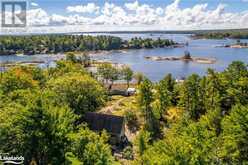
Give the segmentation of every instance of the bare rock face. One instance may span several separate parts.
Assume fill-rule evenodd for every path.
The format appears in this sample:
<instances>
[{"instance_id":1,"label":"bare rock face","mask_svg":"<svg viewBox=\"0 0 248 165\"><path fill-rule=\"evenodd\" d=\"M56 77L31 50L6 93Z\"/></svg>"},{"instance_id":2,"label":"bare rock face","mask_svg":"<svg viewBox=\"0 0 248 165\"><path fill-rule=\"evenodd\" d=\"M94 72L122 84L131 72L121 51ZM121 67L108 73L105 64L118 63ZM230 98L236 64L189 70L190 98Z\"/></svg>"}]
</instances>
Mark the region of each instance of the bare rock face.
<instances>
[{"instance_id":1,"label":"bare rock face","mask_svg":"<svg viewBox=\"0 0 248 165\"><path fill-rule=\"evenodd\" d=\"M193 62L203 64L212 64L216 62L217 60L214 58L207 58L195 57L191 57L190 53L187 51L186 50L184 56L180 57L170 57L166 56L168 57L154 56L146 56L145 58L149 60L158 61L177 61L179 60L187 62Z\"/></svg>"}]
</instances>

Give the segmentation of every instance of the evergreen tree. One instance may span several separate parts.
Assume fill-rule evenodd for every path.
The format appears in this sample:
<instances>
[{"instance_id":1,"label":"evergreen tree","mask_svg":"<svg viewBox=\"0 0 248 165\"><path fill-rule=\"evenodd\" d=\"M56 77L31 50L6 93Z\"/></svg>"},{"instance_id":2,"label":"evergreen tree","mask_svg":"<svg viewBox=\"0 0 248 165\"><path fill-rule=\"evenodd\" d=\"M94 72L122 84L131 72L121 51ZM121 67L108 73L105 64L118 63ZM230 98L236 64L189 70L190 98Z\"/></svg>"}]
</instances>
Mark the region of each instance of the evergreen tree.
<instances>
[{"instance_id":1,"label":"evergreen tree","mask_svg":"<svg viewBox=\"0 0 248 165\"><path fill-rule=\"evenodd\" d=\"M189 114L191 118L192 119L196 120L199 119L199 118L204 111L203 107L202 102L199 102L201 96L200 95L200 90L201 92L200 86L200 82L201 80L199 76L195 74L189 76L184 83L181 90L181 98L180 100L181 104Z\"/></svg>"},{"instance_id":2,"label":"evergreen tree","mask_svg":"<svg viewBox=\"0 0 248 165\"><path fill-rule=\"evenodd\" d=\"M159 102L159 109L160 115L162 118L162 116L172 104L172 103L174 96L174 89L175 81L173 80L171 75L169 74L162 80L158 83L157 88L157 98Z\"/></svg>"},{"instance_id":3,"label":"evergreen tree","mask_svg":"<svg viewBox=\"0 0 248 165\"><path fill-rule=\"evenodd\" d=\"M226 116L223 121L222 124L223 133L221 137L222 137L223 141L221 145L220 157L224 164L247 164L248 162L248 147L247 149L248 143L248 138L247 140L248 134L248 107L246 106L242 106L238 105L234 107L233 107L231 111L230 115Z\"/></svg>"}]
</instances>

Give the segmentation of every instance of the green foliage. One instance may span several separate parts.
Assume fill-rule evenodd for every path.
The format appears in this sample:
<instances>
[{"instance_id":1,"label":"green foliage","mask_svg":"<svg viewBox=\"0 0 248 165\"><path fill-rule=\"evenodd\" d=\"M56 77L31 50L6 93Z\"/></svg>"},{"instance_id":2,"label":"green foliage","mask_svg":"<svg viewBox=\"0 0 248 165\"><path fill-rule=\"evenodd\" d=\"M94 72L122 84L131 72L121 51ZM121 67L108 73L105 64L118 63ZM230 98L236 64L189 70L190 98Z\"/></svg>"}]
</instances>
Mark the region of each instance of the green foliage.
<instances>
[{"instance_id":1,"label":"green foliage","mask_svg":"<svg viewBox=\"0 0 248 165\"><path fill-rule=\"evenodd\" d=\"M21 89L30 89L38 87L38 81L34 80L32 74L28 72L24 69L20 67L16 67L11 69L2 75L0 79L0 90L2 90L4 94L7 94L13 91Z\"/></svg>"},{"instance_id":2,"label":"green foliage","mask_svg":"<svg viewBox=\"0 0 248 165\"><path fill-rule=\"evenodd\" d=\"M80 57L79 55L79 60L83 65L85 67L89 67L91 64L91 60L90 56L86 53L83 53Z\"/></svg>"},{"instance_id":3,"label":"green foliage","mask_svg":"<svg viewBox=\"0 0 248 165\"><path fill-rule=\"evenodd\" d=\"M134 156L133 150L131 146L126 147L123 151L123 157L128 160L132 160Z\"/></svg>"},{"instance_id":4,"label":"green foliage","mask_svg":"<svg viewBox=\"0 0 248 165\"><path fill-rule=\"evenodd\" d=\"M126 66L127 67L123 67L121 71L123 78L123 79L127 81L127 86L129 89L129 84L133 77L133 72L130 68Z\"/></svg>"},{"instance_id":5,"label":"green foliage","mask_svg":"<svg viewBox=\"0 0 248 165\"><path fill-rule=\"evenodd\" d=\"M34 35L30 36L4 36L0 38L0 54L15 54L17 53L32 54L57 53L66 52L80 51L97 50L107 50L120 49L122 41L119 37L105 36L99 36L93 37L95 36L75 35Z\"/></svg>"},{"instance_id":6,"label":"green foliage","mask_svg":"<svg viewBox=\"0 0 248 165\"><path fill-rule=\"evenodd\" d=\"M145 79L139 87L138 102L140 108L145 118L145 123L148 130L152 131L153 123L152 118L153 120L153 114L151 105L154 99L153 97L152 88L153 88L151 80Z\"/></svg>"},{"instance_id":7,"label":"green foliage","mask_svg":"<svg viewBox=\"0 0 248 165\"><path fill-rule=\"evenodd\" d=\"M138 99L139 105L141 109L146 111L146 110L150 109L150 106L153 100L154 100L152 91L153 87L152 82L150 80L146 79L145 79L139 87L139 94Z\"/></svg>"},{"instance_id":8,"label":"green foliage","mask_svg":"<svg viewBox=\"0 0 248 165\"><path fill-rule=\"evenodd\" d=\"M113 163L114 162L109 145L106 144L108 138L105 132L103 132L101 136L95 133L94 133L87 128L82 128L76 133L70 134L70 138L72 142L72 153L76 156L78 160L79 160L84 163L82 164L89 165L93 164L100 165L108 165Z\"/></svg>"},{"instance_id":9,"label":"green foliage","mask_svg":"<svg viewBox=\"0 0 248 165\"><path fill-rule=\"evenodd\" d=\"M147 79L146 79L140 84L139 88L138 99L138 103L145 120L145 130L149 131L152 135L153 139L154 138L160 134L160 127L158 119L155 115L155 111L153 108L152 104L154 100L153 89L153 85L151 81Z\"/></svg>"},{"instance_id":10,"label":"green foliage","mask_svg":"<svg viewBox=\"0 0 248 165\"><path fill-rule=\"evenodd\" d=\"M160 47L164 47L169 46L175 44L173 41L164 39L152 40L154 39L148 39L134 38L129 41L125 41L118 37L110 36L106 36L74 35L32 35L28 36L2 36L0 39L0 54L5 54L5 55L21 53L29 55L38 54L58 53L82 51L108 50L115 50L123 48L128 48L132 49Z\"/></svg>"},{"instance_id":11,"label":"green foliage","mask_svg":"<svg viewBox=\"0 0 248 165\"><path fill-rule=\"evenodd\" d=\"M91 63L91 60L88 54L85 52L83 54L75 55L74 53L70 52L66 54L66 61L70 63L76 64L76 63L84 65L82 66L84 67L89 67Z\"/></svg>"},{"instance_id":12,"label":"green foliage","mask_svg":"<svg viewBox=\"0 0 248 165\"><path fill-rule=\"evenodd\" d=\"M158 83L157 88L157 92L156 97L158 101L158 108L160 116L161 117L173 103L173 101L175 97L174 88L175 84L175 80L173 79L171 74L169 74L162 80Z\"/></svg>"},{"instance_id":13,"label":"green foliage","mask_svg":"<svg viewBox=\"0 0 248 165\"><path fill-rule=\"evenodd\" d=\"M199 38L214 39L223 39L227 38L236 39L247 39L248 37L248 32L246 31L224 31L222 32L210 32L202 33L198 33L194 35L195 38Z\"/></svg>"},{"instance_id":14,"label":"green foliage","mask_svg":"<svg viewBox=\"0 0 248 165\"><path fill-rule=\"evenodd\" d=\"M141 131L135 141L135 142L138 147L138 154L141 156L144 154L145 150L149 147L149 143L151 139L150 135L151 136L149 132L145 131Z\"/></svg>"},{"instance_id":15,"label":"green foliage","mask_svg":"<svg viewBox=\"0 0 248 165\"><path fill-rule=\"evenodd\" d=\"M63 103L67 103L73 111L77 114L82 115L86 112L90 111L94 111L104 104L106 98L105 97L105 91L103 87L95 80L89 76L88 75L84 75L77 73L70 73L58 78L52 79L48 82L48 87L58 95L58 99Z\"/></svg>"},{"instance_id":16,"label":"green foliage","mask_svg":"<svg viewBox=\"0 0 248 165\"><path fill-rule=\"evenodd\" d=\"M248 104L248 74L247 65L244 64L244 63L237 61L234 62L228 66L228 68L224 71L223 76L226 82L227 91L226 94L226 98L233 102L237 102L243 105L244 105Z\"/></svg>"},{"instance_id":17,"label":"green foliage","mask_svg":"<svg viewBox=\"0 0 248 165\"><path fill-rule=\"evenodd\" d=\"M119 69L113 66L111 65L113 64L109 64L108 63L100 65L97 69L98 73L103 80L105 80L106 84L108 84L110 80L110 84L108 89L111 90L112 86L114 82L114 81L118 80L120 76L120 72Z\"/></svg>"},{"instance_id":18,"label":"green foliage","mask_svg":"<svg viewBox=\"0 0 248 165\"><path fill-rule=\"evenodd\" d=\"M168 128L166 128L165 137L162 139L154 142L154 144L144 148L142 138L140 142L143 154L136 161L137 164L218 164L247 164L247 124L248 120L247 115L248 110L247 105L247 65L241 62L233 62L224 72L218 73L210 69L209 68L207 76L201 77L194 75L188 77L183 84L178 84L174 86L173 92L180 91L180 104L185 110L180 119L170 124ZM159 105L153 107L160 107L160 102L163 101L167 102L169 90L164 88L166 83L162 80L157 86L156 96L156 101L152 101L152 105ZM159 96L167 96L159 101ZM151 92L149 96L153 96Z\"/></svg>"},{"instance_id":19,"label":"green foliage","mask_svg":"<svg viewBox=\"0 0 248 165\"><path fill-rule=\"evenodd\" d=\"M78 60L75 54L70 52L66 54L66 60L73 63L77 63L78 61Z\"/></svg>"},{"instance_id":20,"label":"green foliage","mask_svg":"<svg viewBox=\"0 0 248 165\"><path fill-rule=\"evenodd\" d=\"M135 132L135 130L136 132L139 126L138 125L138 120L137 116L133 110L128 110L124 112L126 113L124 115L125 119L125 123L126 122L128 127L130 130Z\"/></svg>"},{"instance_id":21,"label":"green foliage","mask_svg":"<svg viewBox=\"0 0 248 165\"><path fill-rule=\"evenodd\" d=\"M248 138L247 140L248 134L248 107L246 106L242 106L238 105L234 107L233 107L230 114L223 119L222 125L223 133L221 136L223 142L221 146L221 152L219 152L222 161L228 164L247 164L248 162L248 147L247 149L248 143Z\"/></svg>"},{"instance_id":22,"label":"green foliage","mask_svg":"<svg viewBox=\"0 0 248 165\"><path fill-rule=\"evenodd\" d=\"M48 72L48 75L49 79L52 79L63 76L64 75L70 73L77 73L84 74L82 75L88 74L84 68L82 68L82 65L78 63L73 63L65 60L61 60L56 63L56 67L54 68L49 68L47 72Z\"/></svg>"},{"instance_id":23,"label":"green foliage","mask_svg":"<svg viewBox=\"0 0 248 165\"><path fill-rule=\"evenodd\" d=\"M94 111L105 103L105 90L96 80L89 76L79 63L75 63L72 61L58 61L56 67L43 70L32 67L15 67L3 73L0 80L0 152L12 155L21 155L25 157L25 164L29 164L31 161L41 165L52 164L91 164L92 161L95 164L112 164L113 160L110 148L107 143L107 134L103 132L101 136L86 129L78 129L77 124L80 118L74 113L82 114L88 111ZM73 144L78 144L86 140L84 148L78 148ZM76 148L81 151L83 155L78 154L75 150ZM71 138L73 134L78 138ZM83 136L84 140L80 140L81 136ZM79 158L83 157L83 161Z\"/></svg>"},{"instance_id":24,"label":"green foliage","mask_svg":"<svg viewBox=\"0 0 248 165\"><path fill-rule=\"evenodd\" d=\"M167 132L165 139L157 142L151 147L146 150L142 158L145 164L201 164L214 164L218 162L216 154L215 148L218 143L215 130L208 126L212 120L210 120L208 116L204 116L199 122L188 122L186 123L182 121L175 125L174 125L172 129ZM152 157L149 155L153 155Z\"/></svg>"},{"instance_id":25,"label":"green foliage","mask_svg":"<svg viewBox=\"0 0 248 165\"><path fill-rule=\"evenodd\" d=\"M133 77L133 72L130 68L126 66L122 68L118 68L118 66L113 66L113 65L108 63L104 63L104 64L99 65L97 69L98 73L98 74L103 81L105 81L106 84L109 84L109 90L113 89L112 88L113 83L118 80L123 79L127 81L127 85L129 88L129 84ZM110 85L109 83L110 81Z\"/></svg>"},{"instance_id":26,"label":"green foliage","mask_svg":"<svg viewBox=\"0 0 248 165\"><path fill-rule=\"evenodd\" d=\"M134 77L137 82L138 85L142 84L141 83L145 78L146 77L142 74L144 73L139 73L139 72L135 74Z\"/></svg>"},{"instance_id":27,"label":"green foliage","mask_svg":"<svg viewBox=\"0 0 248 165\"><path fill-rule=\"evenodd\" d=\"M237 164L248 164L247 152L248 108L248 77L247 64L240 62L234 62L223 72L219 72L209 69L207 75L202 77L195 75L189 76L184 83L176 84L171 75L167 76L156 85L147 79L140 81L137 99L138 107L145 122L139 134L134 143L134 154L130 147L124 150L124 157L130 159L135 158L134 163L141 164ZM42 70L34 67L16 67L2 73L0 80L0 153L9 153L13 155L23 155L25 159L25 164L29 164L32 160L42 165L47 164L115 164L108 141L108 136L105 132L97 134L91 131L86 127L78 124L85 112L95 111L104 104L106 93L102 85L87 73L79 62L62 60L57 62L56 67ZM98 67L102 78L110 83L123 76L123 72L109 64ZM167 112L169 106L175 109L180 108L181 115L175 120L164 126L161 119L162 114ZM132 127L136 121L141 121L133 111L126 111L125 118ZM130 78L131 72L126 67L126 75ZM150 48L150 43L141 43ZM131 103L127 105L135 106Z\"/></svg>"},{"instance_id":28,"label":"green foliage","mask_svg":"<svg viewBox=\"0 0 248 165\"><path fill-rule=\"evenodd\" d=\"M69 165L81 165L84 163L79 160L78 159L72 152L67 152L65 156L66 160L66 163L64 164Z\"/></svg>"},{"instance_id":29,"label":"green foliage","mask_svg":"<svg viewBox=\"0 0 248 165\"><path fill-rule=\"evenodd\" d=\"M221 106L222 92L224 92L224 88L223 90L222 87L219 75L214 70L210 69L208 69L208 74L206 82L206 91L205 95L206 95L205 105L207 109L214 109L215 107L219 107Z\"/></svg>"},{"instance_id":30,"label":"green foliage","mask_svg":"<svg viewBox=\"0 0 248 165\"><path fill-rule=\"evenodd\" d=\"M189 114L191 118L197 120L200 116L200 115L204 113L204 107L202 102L200 98L202 97L200 91L201 91L200 87L200 83L201 79L198 75L193 74L187 78L182 87L181 95L181 99L180 101L182 105Z\"/></svg>"},{"instance_id":31,"label":"green foliage","mask_svg":"<svg viewBox=\"0 0 248 165\"><path fill-rule=\"evenodd\" d=\"M47 99L45 95L41 95L32 100L25 106L14 104L3 107L0 111L0 133L1 137L0 144L1 145L0 149L1 153L9 153L15 155L23 155L26 162L30 162L33 158L40 164L61 164L64 160L65 149L69 143L67 135L73 131L73 123L75 122L76 116L66 107L60 107L51 105Z\"/></svg>"},{"instance_id":32,"label":"green foliage","mask_svg":"<svg viewBox=\"0 0 248 165\"><path fill-rule=\"evenodd\" d=\"M175 44L176 43L171 40L166 40L158 38L157 40L152 40L154 39L148 38L144 39L135 37L136 38L133 38L129 41L126 43L127 47L133 49L150 48L158 48L167 47Z\"/></svg>"}]
</instances>

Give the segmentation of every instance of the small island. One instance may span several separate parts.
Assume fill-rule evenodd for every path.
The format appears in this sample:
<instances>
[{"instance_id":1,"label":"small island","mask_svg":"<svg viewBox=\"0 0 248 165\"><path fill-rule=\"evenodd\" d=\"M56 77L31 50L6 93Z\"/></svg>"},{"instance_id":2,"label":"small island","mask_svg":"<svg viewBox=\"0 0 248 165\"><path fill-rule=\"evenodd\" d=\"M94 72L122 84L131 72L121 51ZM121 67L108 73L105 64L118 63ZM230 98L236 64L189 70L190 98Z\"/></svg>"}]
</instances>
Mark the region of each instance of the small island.
<instances>
[{"instance_id":1,"label":"small island","mask_svg":"<svg viewBox=\"0 0 248 165\"><path fill-rule=\"evenodd\" d=\"M166 56L168 57L154 56L146 56L145 58L150 60L157 61L179 61L192 62L203 64L214 64L217 60L214 58L208 58L196 57L192 57L190 53L191 52L185 51L184 56L180 57L170 57Z\"/></svg>"}]
</instances>

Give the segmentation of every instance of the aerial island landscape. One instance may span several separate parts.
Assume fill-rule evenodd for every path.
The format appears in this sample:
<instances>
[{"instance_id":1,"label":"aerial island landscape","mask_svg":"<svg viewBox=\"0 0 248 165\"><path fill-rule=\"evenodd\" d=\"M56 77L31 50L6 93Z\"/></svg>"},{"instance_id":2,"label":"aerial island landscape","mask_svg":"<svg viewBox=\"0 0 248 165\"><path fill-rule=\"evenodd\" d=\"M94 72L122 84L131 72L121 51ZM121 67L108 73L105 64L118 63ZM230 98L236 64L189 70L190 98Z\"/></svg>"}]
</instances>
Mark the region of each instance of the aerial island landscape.
<instances>
[{"instance_id":1,"label":"aerial island landscape","mask_svg":"<svg viewBox=\"0 0 248 165\"><path fill-rule=\"evenodd\" d=\"M22 15L27 14L27 24L23 27L2 25L0 32L0 164L51 165L206 165L243 165L248 164L248 26L248 2L242 0L233 2L225 0L221 3L208 0L201 2L193 0L123 1L108 2L102 1L45 1L38 0L28 2L27 9ZM2 12L5 4L1 2ZM2 18L9 14L4 13ZM24 5L28 1L23 0Z\"/></svg>"}]
</instances>

